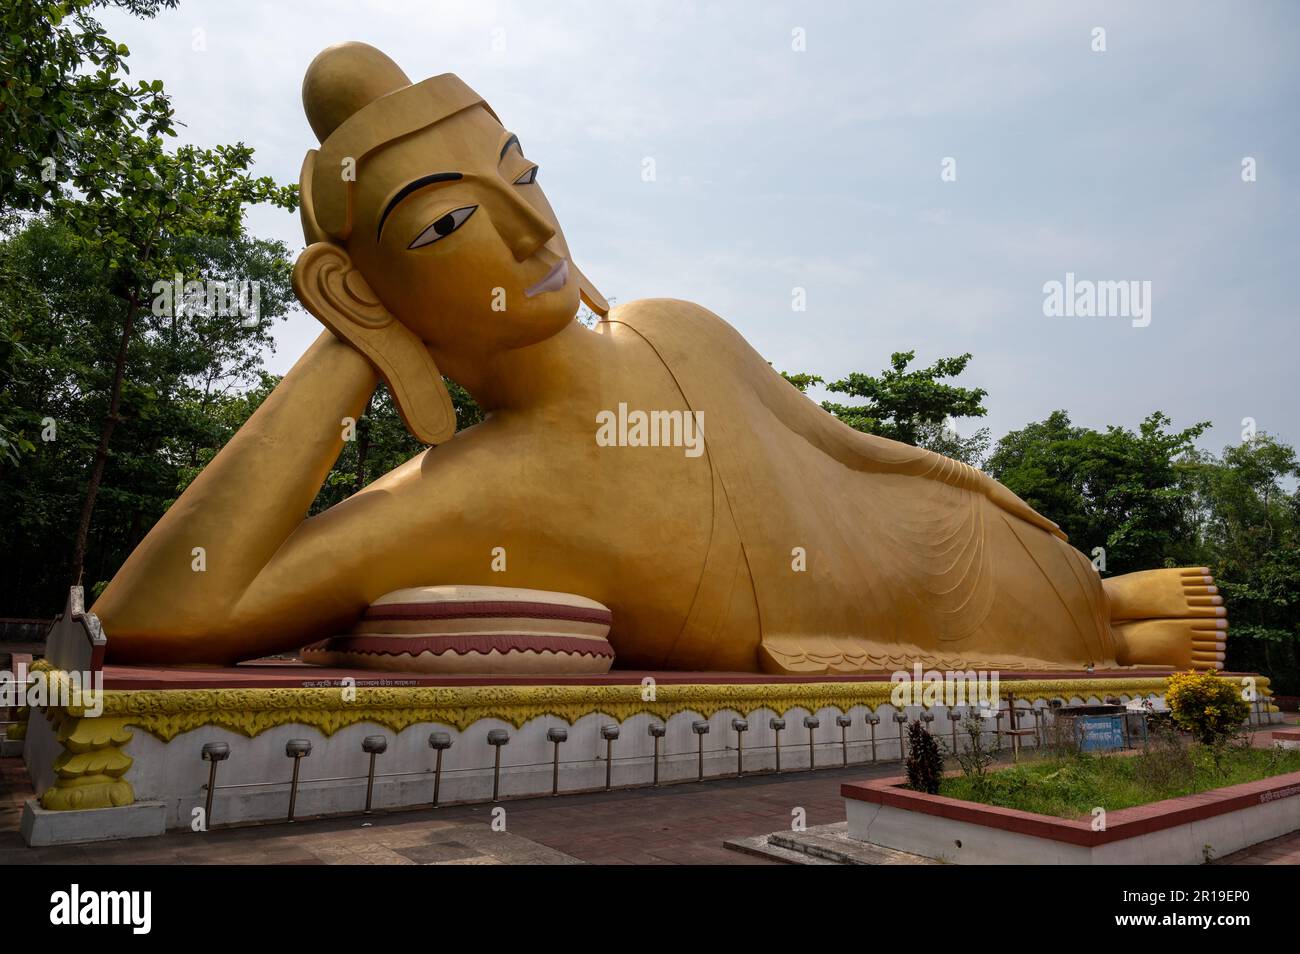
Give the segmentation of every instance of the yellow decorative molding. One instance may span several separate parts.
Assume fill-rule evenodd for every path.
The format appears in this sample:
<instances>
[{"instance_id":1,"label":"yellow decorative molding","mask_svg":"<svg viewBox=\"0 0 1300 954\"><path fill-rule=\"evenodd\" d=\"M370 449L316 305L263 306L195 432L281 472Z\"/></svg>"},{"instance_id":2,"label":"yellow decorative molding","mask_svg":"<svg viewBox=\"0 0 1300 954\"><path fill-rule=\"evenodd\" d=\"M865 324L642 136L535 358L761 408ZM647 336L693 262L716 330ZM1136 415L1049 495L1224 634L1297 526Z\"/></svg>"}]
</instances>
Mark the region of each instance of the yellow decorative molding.
<instances>
[{"instance_id":1,"label":"yellow decorative molding","mask_svg":"<svg viewBox=\"0 0 1300 954\"><path fill-rule=\"evenodd\" d=\"M20 741L25 739L27 733L28 721L30 717L30 709L26 706L19 706L16 710L16 721L5 730L5 739L12 741ZM45 658L35 660L28 668L27 672L29 676L33 673L54 671L54 667Z\"/></svg>"},{"instance_id":2,"label":"yellow decorative molding","mask_svg":"<svg viewBox=\"0 0 1300 954\"><path fill-rule=\"evenodd\" d=\"M621 721L643 712L664 719L688 710L706 718L725 710L745 715L767 708L781 715L796 707L811 711L830 706L845 711L857 705L877 706L888 703L894 686L887 681L845 682L726 684L657 684L649 701L642 696L650 690L638 684L579 686L357 687L346 694L342 688L249 688L106 691L105 716L145 731L164 741L202 726L218 726L251 737L278 725L299 724L314 727L327 736L356 723L370 722L398 731L418 723L439 723L463 730L481 719L495 718L519 728L536 717L551 716L573 723L587 714L600 713ZM1107 695L1145 696L1164 692L1165 677L1032 680L1002 681L1002 691L1012 690L1022 699L1103 697ZM1266 692L1267 680L1259 677L1256 683Z\"/></svg>"},{"instance_id":3,"label":"yellow decorative molding","mask_svg":"<svg viewBox=\"0 0 1300 954\"><path fill-rule=\"evenodd\" d=\"M132 804L135 800L132 786L123 777L134 761L121 750L134 736L123 719L110 717L84 718L73 715L66 710L54 708L45 711L63 751L54 760L55 781L41 796L42 807L51 810L107 808Z\"/></svg>"},{"instance_id":4,"label":"yellow decorative molding","mask_svg":"<svg viewBox=\"0 0 1300 954\"><path fill-rule=\"evenodd\" d=\"M25 739L30 711L27 706L18 707L16 715L16 721L6 729L5 738L11 741L19 741Z\"/></svg>"}]
</instances>

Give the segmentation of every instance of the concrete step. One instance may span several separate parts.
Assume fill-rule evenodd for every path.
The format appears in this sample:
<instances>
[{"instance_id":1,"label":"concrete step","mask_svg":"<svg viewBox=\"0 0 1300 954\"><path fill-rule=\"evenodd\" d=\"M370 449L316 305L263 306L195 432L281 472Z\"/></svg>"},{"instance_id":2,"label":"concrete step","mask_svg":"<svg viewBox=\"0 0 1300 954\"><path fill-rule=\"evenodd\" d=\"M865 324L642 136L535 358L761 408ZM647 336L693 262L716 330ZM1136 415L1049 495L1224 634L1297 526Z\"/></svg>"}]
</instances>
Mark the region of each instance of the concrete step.
<instances>
[{"instance_id":1,"label":"concrete step","mask_svg":"<svg viewBox=\"0 0 1300 954\"><path fill-rule=\"evenodd\" d=\"M812 827L802 832L780 831L753 838L734 839L724 843L730 849L758 855L786 863L805 864L859 865L936 864L935 860L853 839L848 836L846 821L834 824Z\"/></svg>"}]
</instances>

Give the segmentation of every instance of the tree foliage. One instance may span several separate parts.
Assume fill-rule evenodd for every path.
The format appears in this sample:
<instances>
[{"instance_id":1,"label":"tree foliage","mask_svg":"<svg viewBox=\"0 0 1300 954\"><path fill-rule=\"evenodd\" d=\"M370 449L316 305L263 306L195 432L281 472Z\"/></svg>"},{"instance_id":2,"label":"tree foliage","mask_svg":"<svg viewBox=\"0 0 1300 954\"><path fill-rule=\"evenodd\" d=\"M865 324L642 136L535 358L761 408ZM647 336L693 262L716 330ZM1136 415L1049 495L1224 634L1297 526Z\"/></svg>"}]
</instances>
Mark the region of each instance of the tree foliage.
<instances>
[{"instance_id":1,"label":"tree foliage","mask_svg":"<svg viewBox=\"0 0 1300 954\"><path fill-rule=\"evenodd\" d=\"M110 400L117 343L121 302L111 288L112 276L59 224L43 217L0 243L0 336L21 346L5 357L6 373L0 381L0 406L8 425L28 447L18 460L0 461L0 526L5 527L5 571L0 574L0 615L45 616L62 604L68 564L85 497L86 483ZM271 324L286 313L293 298L284 246L246 237L231 241L198 241L188 252L206 275L238 274L261 285L260 322L247 323L236 316L207 315L157 316L148 308L139 309L139 327L130 342L110 454L105 459L99 499L87 537L86 586L108 579L191 477L237 429L256 404L262 358L271 345Z\"/></svg>"},{"instance_id":2,"label":"tree foliage","mask_svg":"<svg viewBox=\"0 0 1300 954\"><path fill-rule=\"evenodd\" d=\"M1300 469L1295 450L1262 431L1242 443L1228 446L1221 455L1198 453L1188 479L1195 495L1198 535L1206 562L1212 569L1229 610L1230 634L1226 666L1235 671L1259 671L1272 675L1275 690L1300 695L1300 490L1296 485Z\"/></svg>"},{"instance_id":3,"label":"tree foliage","mask_svg":"<svg viewBox=\"0 0 1300 954\"><path fill-rule=\"evenodd\" d=\"M1045 420L1004 436L986 462L986 470L1040 512L1057 522L1077 546L1089 553L1094 547L1105 547L1107 572L1124 572L1144 568L1184 565L1198 558L1192 500L1185 479L1195 442L1210 425L1203 422L1178 431L1170 430L1170 418L1158 411L1145 418L1136 431L1114 425L1101 432L1073 425L1065 411L1055 411Z\"/></svg>"},{"instance_id":4,"label":"tree foliage","mask_svg":"<svg viewBox=\"0 0 1300 954\"><path fill-rule=\"evenodd\" d=\"M91 14L95 7L116 6L141 17L151 17L161 9L175 7L177 0L61 0L8 0L0 9L0 153L0 197L5 208L33 212L52 211L58 203L100 189L127 137L175 135L174 113L159 81L129 81L128 48L113 41Z\"/></svg>"},{"instance_id":5,"label":"tree foliage","mask_svg":"<svg viewBox=\"0 0 1300 954\"><path fill-rule=\"evenodd\" d=\"M44 212L64 230L63 237L109 298L100 302L96 327L101 366L112 370L102 385L105 400L94 449L86 463L85 484L69 562L69 583L81 579L95 510L127 394L134 387L133 344L148 333L158 285L173 279L210 283L219 280L209 269L221 264L217 246L246 243L243 221L246 206L263 202L296 209L297 189L251 173L252 150L242 144L169 149L166 138L174 134L173 116L160 81L128 83L127 47L113 42L89 13L95 4L85 2L51 3L29 0L5 8L0 60L7 71L0 123L8 153L1 182L8 222L17 213ZM135 14L149 16L168 4L167 0L133 0L122 5ZM11 458L28 447L0 433ZM172 301L171 317L180 318L178 302Z\"/></svg>"},{"instance_id":6,"label":"tree foliage","mask_svg":"<svg viewBox=\"0 0 1300 954\"><path fill-rule=\"evenodd\" d=\"M928 368L907 370L915 356L915 351L893 353L889 368L877 376L856 372L826 385L827 390L860 399L862 403L847 405L825 401L822 406L838 418L856 429L916 446L925 425L942 425L950 418L983 417L987 412L982 400L988 395L984 388L969 389L944 382L960 375L972 357L970 353L938 360Z\"/></svg>"},{"instance_id":7,"label":"tree foliage","mask_svg":"<svg viewBox=\"0 0 1300 954\"><path fill-rule=\"evenodd\" d=\"M842 379L827 384L822 376L807 372L781 372L782 376L803 394L812 386L825 384L826 390L862 399L864 403L848 405L826 401L820 405L853 429L925 448L978 467L990 443L989 430L983 427L968 437L962 437L951 425L952 418L983 417L988 411L982 404L987 392L983 389L969 389L944 382L961 375L972 356L968 354L940 359L927 368L909 370L915 351L893 353L889 368L877 375L855 372Z\"/></svg>"}]
</instances>

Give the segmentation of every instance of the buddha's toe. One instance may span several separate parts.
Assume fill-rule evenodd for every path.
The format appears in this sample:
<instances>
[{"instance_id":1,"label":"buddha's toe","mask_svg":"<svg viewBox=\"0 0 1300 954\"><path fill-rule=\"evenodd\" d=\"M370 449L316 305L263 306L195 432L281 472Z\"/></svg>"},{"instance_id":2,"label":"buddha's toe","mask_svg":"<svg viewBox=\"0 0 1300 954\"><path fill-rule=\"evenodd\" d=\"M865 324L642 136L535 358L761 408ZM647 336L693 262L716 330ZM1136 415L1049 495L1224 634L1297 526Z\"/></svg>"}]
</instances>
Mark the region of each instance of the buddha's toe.
<instances>
[{"instance_id":1,"label":"buddha's toe","mask_svg":"<svg viewBox=\"0 0 1300 954\"><path fill-rule=\"evenodd\" d=\"M1102 582L1110 605L1112 621L1151 619L1226 618L1226 608L1208 567L1193 567L1142 571L1109 578Z\"/></svg>"}]
</instances>

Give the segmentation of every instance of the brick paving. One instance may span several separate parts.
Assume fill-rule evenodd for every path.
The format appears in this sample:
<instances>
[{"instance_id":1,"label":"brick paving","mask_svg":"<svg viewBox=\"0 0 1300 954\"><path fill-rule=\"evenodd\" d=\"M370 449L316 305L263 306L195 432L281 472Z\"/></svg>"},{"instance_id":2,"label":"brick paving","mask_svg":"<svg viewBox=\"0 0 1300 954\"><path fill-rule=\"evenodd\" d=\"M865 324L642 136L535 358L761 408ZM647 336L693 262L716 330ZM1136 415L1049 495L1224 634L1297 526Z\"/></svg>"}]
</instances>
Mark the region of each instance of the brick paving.
<instances>
[{"instance_id":1,"label":"brick paving","mask_svg":"<svg viewBox=\"0 0 1300 954\"><path fill-rule=\"evenodd\" d=\"M349 864L498 864L502 863L687 864L770 864L769 860L725 849L724 841L789 829L794 808L802 808L808 827L844 821L845 813L839 790L841 782L898 774L898 762L779 775L760 775L670 786L504 801L506 832L492 831L492 804L465 805L215 830L209 833L171 832L161 837L90 845L29 849L18 834L23 800L34 796L21 759L0 759L0 864L67 863L164 864L168 863ZM1216 860L1218 864L1300 864L1300 831Z\"/></svg>"},{"instance_id":2,"label":"brick paving","mask_svg":"<svg viewBox=\"0 0 1300 954\"><path fill-rule=\"evenodd\" d=\"M1215 860L1212 864L1235 865L1300 865L1300 831L1252 846L1239 852Z\"/></svg>"},{"instance_id":3,"label":"brick paving","mask_svg":"<svg viewBox=\"0 0 1300 954\"><path fill-rule=\"evenodd\" d=\"M491 831L491 804L468 805L215 830L207 833L170 832L161 837L110 843L33 849L25 847L17 830L23 801L34 794L19 759L0 761L0 865L28 863L118 864L193 863L286 863L290 864L565 863L575 860L598 864L766 864L773 862L725 849L723 841L789 828L794 808L802 808L809 826L844 820L844 808L838 789L843 781L895 774L898 763L729 779L648 788L504 801L506 833Z\"/></svg>"}]
</instances>

